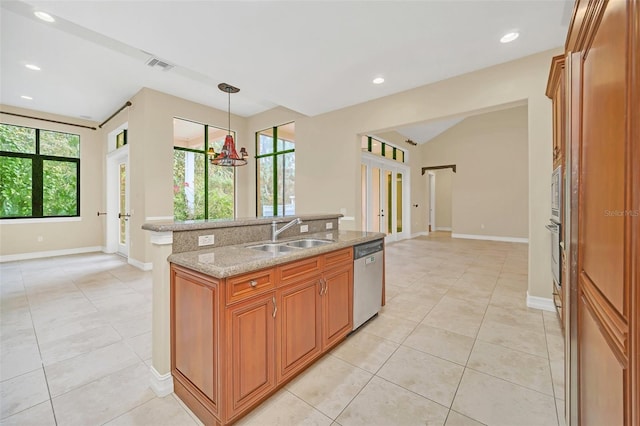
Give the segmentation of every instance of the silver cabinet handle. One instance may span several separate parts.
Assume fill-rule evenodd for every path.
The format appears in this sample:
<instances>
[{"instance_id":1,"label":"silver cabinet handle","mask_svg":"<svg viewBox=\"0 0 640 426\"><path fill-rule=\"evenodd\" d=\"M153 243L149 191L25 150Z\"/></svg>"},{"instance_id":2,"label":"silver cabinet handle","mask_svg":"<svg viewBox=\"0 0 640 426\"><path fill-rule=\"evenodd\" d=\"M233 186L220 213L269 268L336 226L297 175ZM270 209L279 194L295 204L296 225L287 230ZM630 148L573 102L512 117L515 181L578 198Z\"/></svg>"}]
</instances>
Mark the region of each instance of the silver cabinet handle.
<instances>
[{"instance_id":1,"label":"silver cabinet handle","mask_svg":"<svg viewBox=\"0 0 640 426\"><path fill-rule=\"evenodd\" d=\"M324 288L324 285L322 280L321 278L318 282L320 285L319 291L319 295L322 296Z\"/></svg>"},{"instance_id":2,"label":"silver cabinet handle","mask_svg":"<svg viewBox=\"0 0 640 426\"><path fill-rule=\"evenodd\" d=\"M323 284L323 293L321 294L325 295L327 294L328 288L326 279L323 278L322 280Z\"/></svg>"},{"instance_id":3,"label":"silver cabinet handle","mask_svg":"<svg viewBox=\"0 0 640 426\"><path fill-rule=\"evenodd\" d=\"M251 280L249 283L252 288L254 288L257 286L258 282L255 280Z\"/></svg>"},{"instance_id":4,"label":"silver cabinet handle","mask_svg":"<svg viewBox=\"0 0 640 426\"><path fill-rule=\"evenodd\" d=\"M275 319L278 308L277 307L275 295L272 299L273 305L274 305L274 309L272 315Z\"/></svg>"}]
</instances>

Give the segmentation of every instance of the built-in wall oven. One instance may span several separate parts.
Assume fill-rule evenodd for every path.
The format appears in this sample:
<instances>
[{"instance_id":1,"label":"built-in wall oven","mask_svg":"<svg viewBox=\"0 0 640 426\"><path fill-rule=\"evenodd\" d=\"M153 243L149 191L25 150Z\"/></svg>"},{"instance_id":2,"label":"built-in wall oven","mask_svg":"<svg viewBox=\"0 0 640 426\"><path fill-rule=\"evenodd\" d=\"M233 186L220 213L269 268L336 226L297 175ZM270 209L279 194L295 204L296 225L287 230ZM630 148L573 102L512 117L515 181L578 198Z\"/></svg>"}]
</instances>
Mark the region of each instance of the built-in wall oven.
<instances>
[{"instance_id":1,"label":"built-in wall oven","mask_svg":"<svg viewBox=\"0 0 640 426\"><path fill-rule=\"evenodd\" d=\"M562 283L561 280L561 221L562 201L561 197L562 191L562 169L559 167L553 171L551 186L551 212L550 223L545 227L551 232L551 269L555 286L559 289Z\"/></svg>"}]
</instances>

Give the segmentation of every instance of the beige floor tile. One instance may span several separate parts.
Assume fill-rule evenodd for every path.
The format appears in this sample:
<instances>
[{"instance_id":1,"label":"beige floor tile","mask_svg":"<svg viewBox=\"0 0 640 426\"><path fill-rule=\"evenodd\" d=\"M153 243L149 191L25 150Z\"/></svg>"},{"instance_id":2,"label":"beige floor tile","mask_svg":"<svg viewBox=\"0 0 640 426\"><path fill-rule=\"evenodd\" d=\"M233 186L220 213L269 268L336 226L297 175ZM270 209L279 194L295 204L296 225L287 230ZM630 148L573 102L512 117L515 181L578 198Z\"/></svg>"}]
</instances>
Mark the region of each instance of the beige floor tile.
<instances>
[{"instance_id":1,"label":"beige floor tile","mask_svg":"<svg viewBox=\"0 0 640 426\"><path fill-rule=\"evenodd\" d=\"M126 339L125 342L128 346L132 348L140 358L142 360L150 359L152 356L152 340L151 332L143 334Z\"/></svg>"},{"instance_id":2,"label":"beige floor tile","mask_svg":"<svg viewBox=\"0 0 640 426\"><path fill-rule=\"evenodd\" d=\"M111 421L105 424L105 426L133 426L142 425L165 426L177 426L175 425L185 426L196 425L196 422L191 417L176 400L173 396L170 395L163 398L156 397L145 403L131 410Z\"/></svg>"},{"instance_id":3,"label":"beige floor tile","mask_svg":"<svg viewBox=\"0 0 640 426\"><path fill-rule=\"evenodd\" d=\"M123 342L119 342L91 352L44 367L47 376L50 392L53 397L57 396L110 374L140 362L139 356Z\"/></svg>"},{"instance_id":4,"label":"beige floor tile","mask_svg":"<svg viewBox=\"0 0 640 426\"><path fill-rule=\"evenodd\" d=\"M486 424L510 426L519 425L536 426L557 425L557 418L554 398L540 393L476 371L466 369L452 406L453 410Z\"/></svg>"},{"instance_id":5,"label":"beige floor tile","mask_svg":"<svg viewBox=\"0 0 640 426\"><path fill-rule=\"evenodd\" d=\"M550 360L560 360L564 359L564 339L562 335L558 335L554 333L547 333L546 338L549 356Z\"/></svg>"},{"instance_id":6,"label":"beige floor tile","mask_svg":"<svg viewBox=\"0 0 640 426\"><path fill-rule=\"evenodd\" d=\"M0 417L5 418L24 410L49 400L49 395L43 370L40 368L37 370L0 382Z\"/></svg>"},{"instance_id":7,"label":"beige floor tile","mask_svg":"<svg viewBox=\"0 0 640 426\"><path fill-rule=\"evenodd\" d=\"M102 424L123 414L134 408L139 406L152 399L156 396L149 386L149 370L143 362L138 363L111 374L57 397L52 398L57 422L63 425L83 425Z\"/></svg>"},{"instance_id":8,"label":"beige floor tile","mask_svg":"<svg viewBox=\"0 0 640 426\"><path fill-rule=\"evenodd\" d=\"M543 318L545 326L545 330L547 334L552 334L563 338L564 335L562 329L563 325L561 323L558 315L555 311L553 312L547 311L543 311Z\"/></svg>"},{"instance_id":9,"label":"beige floor tile","mask_svg":"<svg viewBox=\"0 0 640 426\"><path fill-rule=\"evenodd\" d=\"M556 405L558 420L558 425L561 426L565 426L566 424L565 415L565 411L564 413L565 407L564 400L558 399L555 399Z\"/></svg>"},{"instance_id":10,"label":"beige floor tile","mask_svg":"<svg viewBox=\"0 0 640 426\"><path fill-rule=\"evenodd\" d=\"M56 424L50 400L48 398L47 401L39 404L9 417L0 420L0 426L55 426Z\"/></svg>"},{"instance_id":11,"label":"beige floor tile","mask_svg":"<svg viewBox=\"0 0 640 426\"><path fill-rule=\"evenodd\" d=\"M110 324L124 339L151 332L152 326L152 316L149 302L148 301L144 304L135 309L126 308L114 310L105 314Z\"/></svg>"},{"instance_id":12,"label":"beige floor tile","mask_svg":"<svg viewBox=\"0 0 640 426\"><path fill-rule=\"evenodd\" d=\"M422 322L422 324L443 329L470 337L475 337L477 334L483 319L486 304L482 308L482 303L459 299L445 295L442 299L429 313Z\"/></svg>"},{"instance_id":13,"label":"beige floor tile","mask_svg":"<svg viewBox=\"0 0 640 426\"><path fill-rule=\"evenodd\" d=\"M390 341L361 330L347 338L347 339L331 352L331 354L353 365L374 374L400 345Z\"/></svg>"},{"instance_id":14,"label":"beige floor tile","mask_svg":"<svg viewBox=\"0 0 640 426\"><path fill-rule=\"evenodd\" d=\"M412 298L402 293L387 302L382 308L380 312L399 318L415 322L420 322L438 302L433 298L424 297L422 298Z\"/></svg>"},{"instance_id":15,"label":"beige floor tile","mask_svg":"<svg viewBox=\"0 0 640 426\"><path fill-rule=\"evenodd\" d=\"M507 295L499 291L494 290L493 294L489 303L490 306L494 306L506 308L516 308L525 310L529 309L526 305L526 293L523 292L522 294L518 295L509 294Z\"/></svg>"},{"instance_id":16,"label":"beige floor tile","mask_svg":"<svg viewBox=\"0 0 640 426\"><path fill-rule=\"evenodd\" d=\"M2 381L42 368L42 363L40 353L35 334L33 328L22 329L12 334L7 338L2 340L0 350L0 379Z\"/></svg>"},{"instance_id":17,"label":"beige floor tile","mask_svg":"<svg viewBox=\"0 0 640 426\"><path fill-rule=\"evenodd\" d=\"M283 390L278 393L257 408L237 423L238 426L263 426L270 425L293 426L299 425L312 426L317 426L330 425L333 420L287 391Z\"/></svg>"},{"instance_id":18,"label":"beige floor tile","mask_svg":"<svg viewBox=\"0 0 640 426\"><path fill-rule=\"evenodd\" d=\"M410 347L465 366L473 346L474 342L473 338L455 333L442 329L421 324L413 331L403 343L404 346Z\"/></svg>"},{"instance_id":19,"label":"beige floor tile","mask_svg":"<svg viewBox=\"0 0 640 426\"><path fill-rule=\"evenodd\" d=\"M70 336L51 341L41 342L40 347L41 354L44 365L49 365L113 344L121 340L120 336L111 326L107 325L102 327L89 329Z\"/></svg>"},{"instance_id":20,"label":"beige floor tile","mask_svg":"<svg viewBox=\"0 0 640 426\"><path fill-rule=\"evenodd\" d=\"M512 326L522 326L528 330L537 332L541 334L545 333L542 311L533 309L529 309L525 310L516 308L504 307L489 306L486 311L484 320L496 322Z\"/></svg>"},{"instance_id":21,"label":"beige floor tile","mask_svg":"<svg viewBox=\"0 0 640 426\"><path fill-rule=\"evenodd\" d=\"M376 375L405 388L447 407L450 407L464 370L462 366L425 353L417 350L401 346L382 367Z\"/></svg>"},{"instance_id":22,"label":"beige floor tile","mask_svg":"<svg viewBox=\"0 0 640 426\"><path fill-rule=\"evenodd\" d=\"M447 408L420 396L401 387L375 376L335 421L344 426L378 425L382 426L395 425L409 426L414 425L443 425L448 412Z\"/></svg>"},{"instance_id":23,"label":"beige floor tile","mask_svg":"<svg viewBox=\"0 0 640 426\"><path fill-rule=\"evenodd\" d=\"M555 360L550 360L551 375L552 379L554 393L557 398L564 399L565 388L564 383L564 359L557 359Z\"/></svg>"},{"instance_id":24,"label":"beige floor tile","mask_svg":"<svg viewBox=\"0 0 640 426\"><path fill-rule=\"evenodd\" d=\"M332 419L336 418L349 403L362 389L373 375L333 356L327 355L291 382L287 387L290 392Z\"/></svg>"},{"instance_id":25,"label":"beige floor tile","mask_svg":"<svg viewBox=\"0 0 640 426\"><path fill-rule=\"evenodd\" d=\"M450 287L446 294L448 297L452 297L457 299L473 301L482 301L488 304L491 298L493 291L492 289L487 290L478 288L455 285Z\"/></svg>"},{"instance_id":26,"label":"beige floor tile","mask_svg":"<svg viewBox=\"0 0 640 426\"><path fill-rule=\"evenodd\" d=\"M396 343L402 343L406 338L415 328L419 324L417 322L395 317L391 314L381 313L364 326L363 326L362 330L366 332Z\"/></svg>"},{"instance_id":27,"label":"beige floor tile","mask_svg":"<svg viewBox=\"0 0 640 426\"><path fill-rule=\"evenodd\" d=\"M551 373L548 358L540 357L478 340L475 344L468 362L467 367L508 381L526 387L548 395L553 396L553 390L551 380Z\"/></svg>"},{"instance_id":28,"label":"beige floor tile","mask_svg":"<svg viewBox=\"0 0 640 426\"><path fill-rule=\"evenodd\" d=\"M88 313L70 317L66 316L61 318L54 318L47 321L35 322L36 334L40 345L49 343L90 330L102 327L109 326L109 323L100 312L95 311Z\"/></svg>"},{"instance_id":29,"label":"beige floor tile","mask_svg":"<svg viewBox=\"0 0 640 426\"><path fill-rule=\"evenodd\" d=\"M525 327L516 327L493 321L484 321L477 337L480 340L543 357L547 357L547 350L545 334L529 330Z\"/></svg>"},{"instance_id":30,"label":"beige floor tile","mask_svg":"<svg viewBox=\"0 0 640 426\"><path fill-rule=\"evenodd\" d=\"M474 420L468 417L456 412L451 410L448 415L445 426L483 426L484 424Z\"/></svg>"}]
</instances>

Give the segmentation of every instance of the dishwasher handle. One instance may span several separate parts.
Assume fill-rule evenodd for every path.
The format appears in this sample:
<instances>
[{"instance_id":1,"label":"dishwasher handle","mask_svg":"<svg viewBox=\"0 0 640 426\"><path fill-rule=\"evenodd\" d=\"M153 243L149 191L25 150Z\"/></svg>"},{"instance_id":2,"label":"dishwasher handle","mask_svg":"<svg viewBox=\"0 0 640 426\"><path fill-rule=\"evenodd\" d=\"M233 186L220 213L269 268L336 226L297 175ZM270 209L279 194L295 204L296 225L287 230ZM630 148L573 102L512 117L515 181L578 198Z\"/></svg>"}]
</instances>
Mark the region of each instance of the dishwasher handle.
<instances>
[{"instance_id":1,"label":"dishwasher handle","mask_svg":"<svg viewBox=\"0 0 640 426\"><path fill-rule=\"evenodd\" d=\"M384 244L384 240L381 239L370 242L354 246L354 260L355 260L371 255L371 254L383 251Z\"/></svg>"}]
</instances>

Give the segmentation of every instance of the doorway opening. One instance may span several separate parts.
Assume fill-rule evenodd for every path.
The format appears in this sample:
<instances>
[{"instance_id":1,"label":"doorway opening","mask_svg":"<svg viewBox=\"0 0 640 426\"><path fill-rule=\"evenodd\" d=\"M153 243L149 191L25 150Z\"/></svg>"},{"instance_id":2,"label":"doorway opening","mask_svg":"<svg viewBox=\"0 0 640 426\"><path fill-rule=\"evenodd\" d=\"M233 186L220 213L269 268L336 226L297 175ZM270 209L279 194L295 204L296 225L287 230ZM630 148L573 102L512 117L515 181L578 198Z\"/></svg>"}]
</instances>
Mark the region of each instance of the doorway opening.
<instances>
[{"instance_id":1,"label":"doorway opening","mask_svg":"<svg viewBox=\"0 0 640 426\"><path fill-rule=\"evenodd\" d=\"M129 145L117 146L110 141L116 141L116 135L122 133L122 127L109 134L108 141L110 149L106 159L106 177L107 195L106 200L107 210L105 234L106 252L118 254L128 259L130 244L129 220L131 211L130 202L129 152Z\"/></svg>"}]
</instances>

